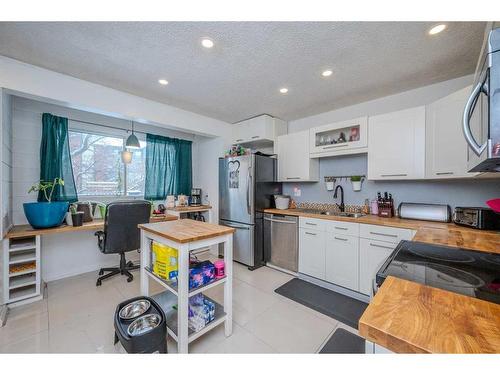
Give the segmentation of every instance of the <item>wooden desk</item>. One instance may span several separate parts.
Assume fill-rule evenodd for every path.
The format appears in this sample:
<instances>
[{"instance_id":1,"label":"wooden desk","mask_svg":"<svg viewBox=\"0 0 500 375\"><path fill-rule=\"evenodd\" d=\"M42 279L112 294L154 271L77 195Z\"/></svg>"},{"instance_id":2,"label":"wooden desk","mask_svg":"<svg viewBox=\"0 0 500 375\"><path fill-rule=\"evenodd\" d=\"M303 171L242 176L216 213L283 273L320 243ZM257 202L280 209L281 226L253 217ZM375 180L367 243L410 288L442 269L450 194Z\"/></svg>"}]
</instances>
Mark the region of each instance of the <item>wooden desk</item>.
<instances>
[{"instance_id":1,"label":"wooden desk","mask_svg":"<svg viewBox=\"0 0 500 375\"><path fill-rule=\"evenodd\" d=\"M70 237L74 231L74 236L80 240L87 237L94 242L93 248L95 255L99 253L96 247L93 232L104 229L104 221L100 218L77 227L66 225L44 229L35 229L29 225L19 225L12 227L3 240L3 302L12 306L31 302L41 299L43 295L42 284L41 253L42 242L41 237L46 235L67 233ZM177 216L172 215L152 216L149 222L156 224L163 221L172 221L177 220ZM71 239L66 238L64 243L65 249L64 254L71 254L67 251L76 244L71 244ZM46 240L53 243L58 240L58 236L49 236ZM88 235L82 233L79 237L76 233L90 231ZM61 264L65 264L64 260L58 259ZM47 253L54 248L49 246ZM88 272L92 269L84 269L83 272ZM85 252L87 260L90 254ZM55 262L51 264L60 264Z\"/></svg>"},{"instance_id":2,"label":"wooden desk","mask_svg":"<svg viewBox=\"0 0 500 375\"><path fill-rule=\"evenodd\" d=\"M35 229L28 224L24 225L14 225L11 229L5 236L5 238L10 239L41 235L55 234L69 232L74 232L92 230L102 230L104 226L104 222L103 219L96 219L91 222L83 223L83 225L77 227L64 224L58 227L42 229ZM160 216L154 216L150 218L150 222L152 223L177 220L179 217L172 215L164 215Z\"/></svg>"},{"instance_id":3,"label":"wooden desk","mask_svg":"<svg viewBox=\"0 0 500 375\"><path fill-rule=\"evenodd\" d=\"M205 217L205 221L209 223L212 221L212 217L211 210L212 212L212 207L208 205L201 205L199 206L187 206L171 208L167 208L165 212L168 215L174 215L180 219L184 219L189 218L190 214L194 214L196 213L201 214Z\"/></svg>"}]
</instances>

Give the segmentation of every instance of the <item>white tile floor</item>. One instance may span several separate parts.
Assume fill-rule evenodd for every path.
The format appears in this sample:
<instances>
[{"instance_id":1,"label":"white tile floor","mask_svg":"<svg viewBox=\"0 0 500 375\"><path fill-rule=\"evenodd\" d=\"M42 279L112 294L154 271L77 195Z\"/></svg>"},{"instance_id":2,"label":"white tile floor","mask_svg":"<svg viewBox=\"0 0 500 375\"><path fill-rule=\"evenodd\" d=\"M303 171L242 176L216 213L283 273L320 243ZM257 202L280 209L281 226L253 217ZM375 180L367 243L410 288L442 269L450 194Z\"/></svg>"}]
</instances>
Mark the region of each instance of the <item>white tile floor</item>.
<instances>
[{"instance_id":1,"label":"white tile floor","mask_svg":"<svg viewBox=\"0 0 500 375\"><path fill-rule=\"evenodd\" d=\"M99 287L95 286L97 271L49 283L46 290L46 298L36 303L11 309L9 313L7 324L0 330L0 353L111 353L124 352L120 345L113 346L113 314L117 304L121 301L139 295L139 275L136 271L133 283L127 283L126 278L118 276L106 281ZM193 353L316 353L337 327L343 327L353 332L357 331L331 318L274 293L275 289L292 278L287 274L265 267L252 272L242 265L235 263L234 268L233 293L233 334L226 339L222 325L190 344L189 351ZM222 303L223 287L215 287L206 294ZM155 282L150 283L154 294L162 290ZM176 352L175 342L169 340L169 352Z\"/></svg>"}]
</instances>

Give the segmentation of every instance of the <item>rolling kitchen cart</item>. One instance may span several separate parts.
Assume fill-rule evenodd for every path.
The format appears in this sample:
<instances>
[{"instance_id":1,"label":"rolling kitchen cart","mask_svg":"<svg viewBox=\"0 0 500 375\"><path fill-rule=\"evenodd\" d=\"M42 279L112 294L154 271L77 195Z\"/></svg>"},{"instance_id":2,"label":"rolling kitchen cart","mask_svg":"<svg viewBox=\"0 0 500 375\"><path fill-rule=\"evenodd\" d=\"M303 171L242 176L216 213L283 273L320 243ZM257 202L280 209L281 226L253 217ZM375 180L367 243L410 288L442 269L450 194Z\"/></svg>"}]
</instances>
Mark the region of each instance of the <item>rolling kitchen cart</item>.
<instances>
[{"instance_id":1,"label":"rolling kitchen cart","mask_svg":"<svg viewBox=\"0 0 500 375\"><path fill-rule=\"evenodd\" d=\"M141 294L149 297L149 284L150 278L165 288L164 292L151 296L164 310L167 322L167 333L178 343L178 353L187 353L189 343L221 324L225 323L225 334L227 338L232 332L232 284L233 228L187 219L172 221L173 222L144 224L139 225L141 232ZM189 290L189 260L191 251L220 243L224 244L225 277L213 281L198 288ZM188 328L188 311L189 297L205 291L220 284L224 284L224 301L223 306L215 302L215 319L199 331L195 332ZM178 249L178 272L177 283L162 279L153 273L151 262L152 241ZM176 308L172 307L176 304Z\"/></svg>"}]
</instances>

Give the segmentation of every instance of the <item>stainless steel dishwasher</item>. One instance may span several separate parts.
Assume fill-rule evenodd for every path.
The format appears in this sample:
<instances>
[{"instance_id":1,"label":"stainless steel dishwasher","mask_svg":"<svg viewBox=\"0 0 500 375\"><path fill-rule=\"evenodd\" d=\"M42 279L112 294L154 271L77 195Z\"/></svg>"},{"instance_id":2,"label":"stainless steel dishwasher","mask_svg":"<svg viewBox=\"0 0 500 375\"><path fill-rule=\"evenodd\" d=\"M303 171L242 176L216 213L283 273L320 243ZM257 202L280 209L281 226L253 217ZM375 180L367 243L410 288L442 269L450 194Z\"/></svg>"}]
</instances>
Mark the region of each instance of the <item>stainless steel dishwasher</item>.
<instances>
[{"instance_id":1,"label":"stainless steel dishwasher","mask_svg":"<svg viewBox=\"0 0 500 375\"><path fill-rule=\"evenodd\" d=\"M266 213L264 216L264 254L266 262L277 267L294 272L298 272L298 217L292 216Z\"/></svg>"}]
</instances>

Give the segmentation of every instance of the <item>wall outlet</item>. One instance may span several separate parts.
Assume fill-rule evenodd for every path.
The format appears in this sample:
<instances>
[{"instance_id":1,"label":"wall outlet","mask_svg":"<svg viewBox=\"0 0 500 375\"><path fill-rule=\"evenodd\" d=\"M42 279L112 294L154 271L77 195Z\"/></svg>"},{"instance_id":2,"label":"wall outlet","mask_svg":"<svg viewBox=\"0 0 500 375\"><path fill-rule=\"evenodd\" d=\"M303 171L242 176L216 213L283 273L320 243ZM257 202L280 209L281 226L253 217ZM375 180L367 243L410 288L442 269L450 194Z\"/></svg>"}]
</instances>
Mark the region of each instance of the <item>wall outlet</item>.
<instances>
[{"instance_id":1,"label":"wall outlet","mask_svg":"<svg viewBox=\"0 0 500 375\"><path fill-rule=\"evenodd\" d=\"M293 190L293 195L296 197L300 197L301 195L301 189L299 187L295 187Z\"/></svg>"}]
</instances>

